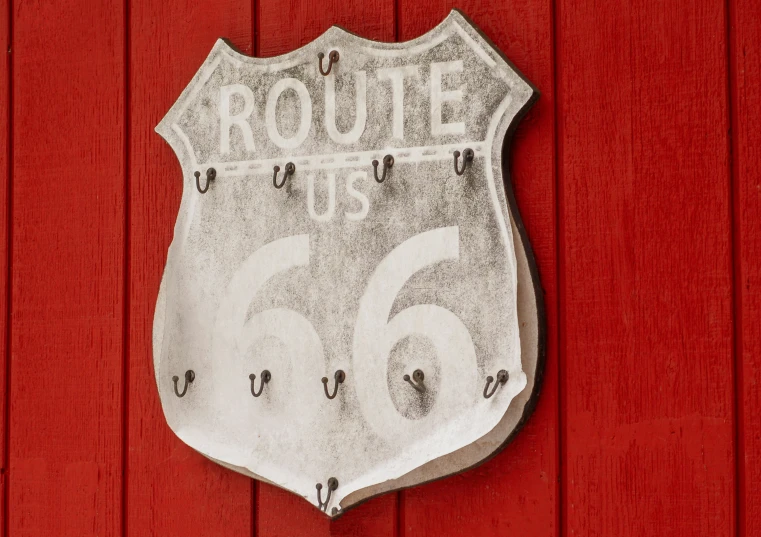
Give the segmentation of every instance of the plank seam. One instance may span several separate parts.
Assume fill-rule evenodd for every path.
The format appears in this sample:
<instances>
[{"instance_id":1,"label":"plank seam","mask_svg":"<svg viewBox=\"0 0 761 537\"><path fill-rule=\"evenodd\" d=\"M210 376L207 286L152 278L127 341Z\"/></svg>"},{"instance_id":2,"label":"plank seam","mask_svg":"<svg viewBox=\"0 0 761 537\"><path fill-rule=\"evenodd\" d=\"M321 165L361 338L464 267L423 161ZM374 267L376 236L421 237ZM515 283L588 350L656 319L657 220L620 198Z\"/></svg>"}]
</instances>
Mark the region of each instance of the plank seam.
<instances>
[{"instance_id":1,"label":"plank seam","mask_svg":"<svg viewBox=\"0 0 761 537\"><path fill-rule=\"evenodd\" d=\"M394 42L399 42L400 30L400 9L401 11L400 4L400 0L394 0Z\"/></svg>"},{"instance_id":2,"label":"plank seam","mask_svg":"<svg viewBox=\"0 0 761 537\"><path fill-rule=\"evenodd\" d=\"M396 531L395 533L396 537L402 537L405 532L405 508L404 510L405 502L404 500L405 492L404 490L396 492Z\"/></svg>"},{"instance_id":3,"label":"plank seam","mask_svg":"<svg viewBox=\"0 0 761 537\"><path fill-rule=\"evenodd\" d=\"M3 516L1 531L4 537L9 536L10 500L10 398L11 382L11 344L12 328L11 315L12 303L11 298L12 288L11 284L12 270L12 224L13 220L12 187L13 165L13 65L13 1L9 0L8 4L7 23L8 49L2 52L8 54L7 77L8 82L7 95L7 141L6 156L7 160L6 195L6 288L5 367L4 405L3 470L3 504L2 508Z\"/></svg>"},{"instance_id":4,"label":"plank seam","mask_svg":"<svg viewBox=\"0 0 761 537\"><path fill-rule=\"evenodd\" d=\"M130 48L131 44L130 17L131 13L129 0L124 0L124 116L125 120L124 135L124 210L123 291L123 326L122 345L123 353L122 376L122 518L121 528L123 537L128 536L128 490L129 464L129 376L130 324L131 258L130 254L131 246L131 208L130 197L131 191L130 172L131 111L130 88Z\"/></svg>"},{"instance_id":5,"label":"plank seam","mask_svg":"<svg viewBox=\"0 0 761 537\"><path fill-rule=\"evenodd\" d=\"M252 0L251 11L252 9L252 56L257 57L259 56L260 48L260 44L259 40L260 30L259 25L260 23L258 13L259 4L258 0Z\"/></svg>"},{"instance_id":6,"label":"plank seam","mask_svg":"<svg viewBox=\"0 0 761 537\"><path fill-rule=\"evenodd\" d=\"M564 299L565 293L564 262L565 247L562 204L563 196L562 168L561 157L561 113L560 56L560 0L551 0L552 58L553 115L553 127L555 190L555 226L556 308L556 352L558 383L557 381L557 412L556 459L557 471L555 504L556 508L556 536L566 536L564 494L567 484L567 477L565 468L566 454L565 436L566 418L564 412L565 405L564 344Z\"/></svg>"},{"instance_id":7,"label":"plank seam","mask_svg":"<svg viewBox=\"0 0 761 537\"><path fill-rule=\"evenodd\" d=\"M259 506L258 496L259 488L258 483L255 479L251 479L252 482L251 487L251 527L250 532L252 537L256 537L258 534L258 504Z\"/></svg>"},{"instance_id":8,"label":"plank seam","mask_svg":"<svg viewBox=\"0 0 761 537\"><path fill-rule=\"evenodd\" d=\"M733 422L734 427L735 489L735 534L739 537L744 537L746 533L745 516L746 507L745 488L745 457L743 441L744 435L743 389L744 383L742 325L742 271L741 256L740 217L737 213L736 206L739 195L739 182L736 175L739 167L738 154L735 139L735 130L737 123L736 83L737 72L736 57L736 35L732 30L736 15L733 0L725 0L725 16L727 68L727 98L728 130L727 143L728 147L729 211L731 242L730 262L732 267L732 311L734 374Z\"/></svg>"}]
</instances>

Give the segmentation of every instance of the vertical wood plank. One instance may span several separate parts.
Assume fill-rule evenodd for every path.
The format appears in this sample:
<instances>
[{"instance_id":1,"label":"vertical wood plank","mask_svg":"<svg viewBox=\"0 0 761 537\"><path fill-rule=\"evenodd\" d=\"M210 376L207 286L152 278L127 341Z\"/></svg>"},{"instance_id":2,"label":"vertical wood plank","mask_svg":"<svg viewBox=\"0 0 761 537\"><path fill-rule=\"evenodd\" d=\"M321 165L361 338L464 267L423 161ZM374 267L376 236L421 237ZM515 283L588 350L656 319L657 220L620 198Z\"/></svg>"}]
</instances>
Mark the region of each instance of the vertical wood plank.
<instances>
[{"instance_id":1,"label":"vertical wood plank","mask_svg":"<svg viewBox=\"0 0 761 537\"><path fill-rule=\"evenodd\" d=\"M97 536L121 534L122 478L122 404L124 281L125 148L124 7L122 0L74 0L67 2L13 2L13 196L12 339L11 343L9 535L23 536Z\"/></svg>"},{"instance_id":2,"label":"vertical wood plank","mask_svg":"<svg viewBox=\"0 0 761 537\"><path fill-rule=\"evenodd\" d=\"M761 496L758 492L758 485L761 481L761 265L761 148L761 132L758 127L761 122L761 3L754 0L731 0L730 5L730 28L731 100L733 144L735 250L736 346L738 401L738 432L739 524L738 533L740 537L761 535Z\"/></svg>"},{"instance_id":3,"label":"vertical wood plank","mask_svg":"<svg viewBox=\"0 0 761 537\"><path fill-rule=\"evenodd\" d=\"M258 56L267 57L287 53L313 40L327 30L330 26L337 25L368 39L390 42L395 40L395 25L394 0L327 0L319 2L312 2L305 0L258 0L258 19L257 52Z\"/></svg>"},{"instance_id":4,"label":"vertical wood plank","mask_svg":"<svg viewBox=\"0 0 761 537\"><path fill-rule=\"evenodd\" d=\"M558 0L559 175L561 212L561 341L564 426L564 534L573 535L733 536L735 489L733 449L732 287L727 89L727 48L723 0L672 0L631 3Z\"/></svg>"},{"instance_id":5,"label":"vertical wood plank","mask_svg":"<svg viewBox=\"0 0 761 537\"><path fill-rule=\"evenodd\" d=\"M152 365L152 327L155 304L182 192L182 172L175 154L153 130L202 64L218 37L227 37L242 51L251 54L253 39L252 0L132 0L130 11L130 93L129 196L130 208L129 283L130 313L129 324L128 455L127 534L137 537L152 535L186 535L216 537L238 537L251 535L253 523L253 483L251 479L226 469L206 459L181 442L171 431L165 421L158 397Z\"/></svg>"},{"instance_id":6,"label":"vertical wood plank","mask_svg":"<svg viewBox=\"0 0 761 537\"><path fill-rule=\"evenodd\" d=\"M458 7L476 23L481 29L539 89L541 97L521 123L515 135L510 154L511 175L518 203L537 261L544 290L548 327L545 377L537 408L525 427L505 450L492 460L464 474L403 492L403 535L459 536L464 534L484 536L513 534L527 536L557 536L558 428L556 218L553 69L552 3L547 0L471 0L463 3L441 0L420 3L412 0L399 0L399 40L408 40L423 34L442 20L453 7Z\"/></svg>"},{"instance_id":7,"label":"vertical wood plank","mask_svg":"<svg viewBox=\"0 0 761 537\"><path fill-rule=\"evenodd\" d=\"M8 399L7 354L8 312L8 262L9 258L8 231L9 216L8 191L11 167L10 160L11 127L9 114L11 101L10 80L11 30L10 25L10 0L0 0L0 153L1 157L0 162L0 537L4 537L6 524L5 501L8 476L6 445L8 437L6 416Z\"/></svg>"},{"instance_id":8,"label":"vertical wood plank","mask_svg":"<svg viewBox=\"0 0 761 537\"><path fill-rule=\"evenodd\" d=\"M383 41L394 41L395 31L393 0L331 0L323 2L312 2L304 0L260 0L258 16L257 52L261 56L273 56L291 51L311 41L328 29L332 25L339 25L350 31L367 38ZM395 535L397 494L388 494L374 499L348 512L333 523L302 499L267 484L259 484L257 504L257 535L261 537L317 537L321 535L371 537L381 536L388 537Z\"/></svg>"}]
</instances>

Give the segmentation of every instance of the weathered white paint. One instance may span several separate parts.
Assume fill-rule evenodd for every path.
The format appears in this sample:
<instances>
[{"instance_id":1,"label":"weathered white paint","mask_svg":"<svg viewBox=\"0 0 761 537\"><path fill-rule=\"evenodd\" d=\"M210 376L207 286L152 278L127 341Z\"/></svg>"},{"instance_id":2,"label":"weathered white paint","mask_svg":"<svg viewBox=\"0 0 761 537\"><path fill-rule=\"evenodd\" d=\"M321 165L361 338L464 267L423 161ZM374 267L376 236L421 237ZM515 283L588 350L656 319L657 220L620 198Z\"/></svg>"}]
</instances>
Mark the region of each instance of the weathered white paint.
<instances>
[{"instance_id":1,"label":"weathered white paint","mask_svg":"<svg viewBox=\"0 0 761 537\"><path fill-rule=\"evenodd\" d=\"M344 214L348 220L355 221L363 220L367 215L369 211L369 200L365 194L358 190L354 183L358 180L363 180L363 183L366 183L367 177L367 172L363 171L355 171L348 175L346 179L346 192L360 203L360 210L353 212L348 211Z\"/></svg>"},{"instance_id":2,"label":"weathered white paint","mask_svg":"<svg viewBox=\"0 0 761 537\"><path fill-rule=\"evenodd\" d=\"M415 77L419 76L419 70L417 64L399 67L381 68L377 70L377 76L379 80L391 80L393 111L393 136L400 140L404 140L404 78Z\"/></svg>"},{"instance_id":3,"label":"weathered white paint","mask_svg":"<svg viewBox=\"0 0 761 537\"><path fill-rule=\"evenodd\" d=\"M230 150L230 127L235 126L241 130L245 147L247 151L252 152L255 150L255 145L252 132L250 126L246 121L250 116L254 110L254 98L252 90L243 84L233 84L220 87L220 94L219 110L220 120L220 150L221 154L229 154ZM231 114L230 110L231 106L231 99L233 95L238 95L242 97L244 101L242 111L236 114Z\"/></svg>"},{"instance_id":4,"label":"weathered white paint","mask_svg":"<svg viewBox=\"0 0 761 537\"><path fill-rule=\"evenodd\" d=\"M269 138L280 148L291 149L300 146L308 136L311 127L312 115L312 103L310 95L305 85L300 80L293 78L284 78L277 81L269 90L266 103L265 122ZM277 105L281 96L287 89L295 92L299 100L300 119L297 132L291 137L284 137L281 133L278 125L277 110Z\"/></svg>"},{"instance_id":5,"label":"weathered white paint","mask_svg":"<svg viewBox=\"0 0 761 537\"><path fill-rule=\"evenodd\" d=\"M355 117L354 125L347 133L341 133L336 125L336 103L335 76L328 76L324 77L325 90L325 127L331 139L340 144L351 144L357 142L365 131L367 116L367 104L366 100L367 88L366 71L357 71L354 73L355 85L355 96L356 96L354 113Z\"/></svg>"},{"instance_id":6,"label":"weathered white paint","mask_svg":"<svg viewBox=\"0 0 761 537\"><path fill-rule=\"evenodd\" d=\"M153 354L159 391L169 426L189 445L221 464L293 491L317 506L316 484L335 476L339 482L326 511L331 517L368 496L455 472L483 460L515 429L533 387L537 360L536 306L522 245L511 226L499 155L506 130L531 100L533 91L457 11L424 37L403 44L372 43L334 27L308 46L276 59L243 57L220 40L196 76L156 130L173 146L183 166L185 188L156 311ZM506 368L511 378L490 400L482 397L485 377ZM383 185L374 182L371 161L391 153L396 161ZM454 175L452 151L473 148L476 158L463 177ZM174 396L171 377L194 369L197 377L184 398ZM341 58L327 78L317 71L317 53L336 49ZM193 173L215 167L218 177L205 195L197 193ZM338 368L347 373L335 399L326 399L320 378L332 378ZM283 167L293 161L297 170L281 191L272 186L273 166ZM419 368L425 372L427 391L421 395L401 378ZM256 387L265 368L273 373L260 398L252 398L249 374L257 374Z\"/></svg>"},{"instance_id":7,"label":"weathered white paint","mask_svg":"<svg viewBox=\"0 0 761 537\"><path fill-rule=\"evenodd\" d=\"M461 59L456 61L438 62L432 63L430 68L431 76L431 131L433 135L440 136L450 134L462 134L466 131L464 121L449 122L442 121L442 108L445 102L461 102L463 98L463 92L460 86L455 90L443 90L443 75L462 73L463 69L463 64Z\"/></svg>"},{"instance_id":8,"label":"weathered white paint","mask_svg":"<svg viewBox=\"0 0 761 537\"><path fill-rule=\"evenodd\" d=\"M307 175L307 205L310 218L318 222L327 222L332 218L335 212L336 196L336 178L335 173L327 173L328 196L327 208L322 214L318 214L315 208L315 176L311 173Z\"/></svg>"}]
</instances>

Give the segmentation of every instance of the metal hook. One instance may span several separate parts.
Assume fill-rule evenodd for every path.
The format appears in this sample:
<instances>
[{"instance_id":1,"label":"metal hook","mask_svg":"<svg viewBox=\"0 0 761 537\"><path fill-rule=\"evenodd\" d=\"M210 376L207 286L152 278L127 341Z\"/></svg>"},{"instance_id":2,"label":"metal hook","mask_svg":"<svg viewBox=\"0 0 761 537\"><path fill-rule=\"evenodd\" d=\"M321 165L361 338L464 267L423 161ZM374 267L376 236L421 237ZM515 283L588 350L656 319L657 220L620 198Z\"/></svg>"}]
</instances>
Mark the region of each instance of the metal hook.
<instances>
[{"instance_id":1,"label":"metal hook","mask_svg":"<svg viewBox=\"0 0 761 537\"><path fill-rule=\"evenodd\" d=\"M278 189L282 188L287 180L288 176L295 174L295 165L291 162L286 164L282 182L278 185L277 179L277 175L280 170L280 166L274 166L273 185Z\"/></svg>"},{"instance_id":2,"label":"metal hook","mask_svg":"<svg viewBox=\"0 0 761 537\"><path fill-rule=\"evenodd\" d=\"M416 369L413 373L412 379L414 379L415 383L411 380L409 375L405 374L402 379L407 382L416 390L421 393L426 393L426 388L424 384L424 374L422 370Z\"/></svg>"},{"instance_id":3,"label":"metal hook","mask_svg":"<svg viewBox=\"0 0 761 537\"><path fill-rule=\"evenodd\" d=\"M374 173L376 182L381 183L385 182L387 171L394 165L394 157L388 153L383 159L383 173L381 179L378 178L377 169L379 164L378 160L373 160L372 164L374 168Z\"/></svg>"},{"instance_id":4,"label":"metal hook","mask_svg":"<svg viewBox=\"0 0 761 537\"><path fill-rule=\"evenodd\" d=\"M458 161L460 156L460 152L456 150L453 154L454 156L454 165L455 173L459 176L463 175L465 171L467 164L472 162L474 159L474 152L471 148L466 148L463 153L463 161L462 168L458 170Z\"/></svg>"},{"instance_id":5,"label":"metal hook","mask_svg":"<svg viewBox=\"0 0 761 537\"><path fill-rule=\"evenodd\" d=\"M326 512L331 496L332 492L336 490L339 484L337 478L331 477L328 481L328 492L324 503L322 500L321 495L321 491L323 487L321 483L316 484L318 503L319 504L318 508Z\"/></svg>"},{"instance_id":6,"label":"metal hook","mask_svg":"<svg viewBox=\"0 0 761 537\"><path fill-rule=\"evenodd\" d=\"M208 168L206 172L206 186L202 189L200 185L200 172L196 171L194 174L196 181L197 190L202 194L206 193L209 188L211 180L212 182L216 177L216 170L213 168Z\"/></svg>"},{"instance_id":7,"label":"metal hook","mask_svg":"<svg viewBox=\"0 0 761 537\"><path fill-rule=\"evenodd\" d=\"M324 387L325 394L327 398L332 400L336 397L339 384L343 383L346 377L345 372L339 369L335 372L334 376L335 382L333 393L332 395L329 394L327 386L328 381L328 377L323 377L322 380Z\"/></svg>"},{"instance_id":8,"label":"metal hook","mask_svg":"<svg viewBox=\"0 0 761 537\"><path fill-rule=\"evenodd\" d=\"M179 392L177 388L179 377L175 375L172 378L174 385L174 391L177 397L181 398L184 397L187 391L189 384L193 382L195 378L195 373L191 370L187 370L184 375L185 382L184 387L182 393Z\"/></svg>"},{"instance_id":9,"label":"metal hook","mask_svg":"<svg viewBox=\"0 0 761 537\"><path fill-rule=\"evenodd\" d=\"M495 379L491 376L487 376L485 388L484 387L483 396L488 399L493 396L499 386L503 385L508 381L509 375L507 371L503 369L497 373L497 380L494 385L490 393L487 393L488 389L490 385Z\"/></svg>"},{"instance_id":10,"label":"metal hook","mask_svg":"<svg viewBox=\"0 0 761 537\"><path fill-rule=\"evenodd\" d=\"M339 58L339 52L334 50L329 53L329 62L327 70L323 70L323 65L324 53L318 53L319 63L319 68L320 72L323 76L327 76L331 71L332 67L334 63L338 62Z\"/></svg>"},{"instance_id":11,"label":"metal hook","mask_svg":"<svg viewBox=\"0 0 761 537\"><path fill-rule=\"evenodd\" d=\"M258 397L262 394L264 387L271 379L271 373L267 370L263 370L261 374L261 379L260 388L257 394L254 387L256 376L255 374L250 374L249 378L251 382L251 393L254 397Z\"/></svg>"}]
</instances>

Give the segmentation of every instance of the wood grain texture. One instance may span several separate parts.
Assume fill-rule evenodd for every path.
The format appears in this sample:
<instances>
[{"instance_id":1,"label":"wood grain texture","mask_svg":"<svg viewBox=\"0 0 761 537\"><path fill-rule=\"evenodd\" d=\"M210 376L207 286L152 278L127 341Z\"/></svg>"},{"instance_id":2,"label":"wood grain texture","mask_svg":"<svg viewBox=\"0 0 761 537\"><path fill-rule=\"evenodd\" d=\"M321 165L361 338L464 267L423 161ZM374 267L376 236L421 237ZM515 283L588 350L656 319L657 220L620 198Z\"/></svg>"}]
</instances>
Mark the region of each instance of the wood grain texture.
<instances>
[{"instance_id":1,"label":"wood grain texture","mask_svg":"<svg viewBox=\"0 0 761 537\"><path fill-rule=\"evenodd\" d=\"M7 345L8 323L8 266L9 256L8 233L9 215L8 190L11 166L10 161L10 142L11 138L10 111L11 96L10 89L10 70L11 30L9 17L10 11L9 0L0 0L0 156L0 218L0 537L5 537L5 498L8 472L6 455L7 427L6 419L7 403Z\"/></svg>"},{"instance_id":2,"label":"wood grain texture","mask_svg":"<svg viewBox=\"0 0 761 537\"><path fill-rule=\"evenodd\" d=\"M455 5L445 0L302 1L242 0L72 0L67 2L0 0L0 253L0 462L0 506L7 492L6 536L229 536L286 537L419 535L424 536L752 536L761 532L761 282L761 3L751 0L715 0L671 0L628 3L569 0L550 0L466 0ZM495 459L461 476L373 499L332 523L301 499L213 464L177 440L164 421L153 378L151 335L154 305L180 199L181 169L171 150L152 130L201 64L217 37L227 37L244 52L270 56L294 50L336 23L362 36L387 41L416 38L441 21L452 6L462 9L543 93L518 130L511 150L512 172L519 205L539 264L548 316L548 359L538 408L518 437ZM10 288L7 281L9 237L13 249ZM127 358L127 401L122 401L125 354ZM7 51L13 26L13 70ZM7 343L10 289L11 341ZM10 393L2 393L10 370Z\"/></svg>"},{"instance_id":3,"label":"wood grain texture","mask_svg":"<svg viewBox=\"0 0 761 537\"><path fill-rule=\"evenodd\" d=\"M730 28L731 100L733 143L735 251L736 345L738 404L738 428L739 524L738 533L740 537L761 535L761 495L758 491L761 475L761 174L761 105L761 3L754 0L734 0L730 2Z\"/></svg>"},{"instance_id":4,"label":"wood grain texture","mask_svg":"<svg viewBox=\"0 0 761 537\"><path fill-rule=\"evenodd\" d=\"M291 493L261 482L258 486L257 509L257 537L318 537L322 536L343 537L391 537L395 535L397 520L396 511L397 493L390 493L375 498L350 510L335 521L331 521L312 505Z\"/></svg>"},{"instance_id":5,"label":"wood grain texture","mask_svg":"<svg viewBox=\"0 0 761 537\"><path fill-rule=\"evenodd\" d=\"M129 245L129 342L127 534L137 537L148 535L230 537L251 535L253 523L253 480L212 463L181 442L170 430L164 418L157 392L152 359L152 327L155 304L182 193L182 172L176 156L154 129L199 68L218 37L226 37L245 53L251 53L253 40L252 6L250 0L133 0L130 4L130 65L129 220L130 224Z\"/></svg>"},{"instance_id":6,"label":"wood grain texture","mask_svg":"<svg viewBox=\"0 0 761 537\"><path fill-rule=\"evenodd\" d=\"M365 38L381 41L392 42L395 38L394 0L328 0L317 2L302 0L259 0L257 18L257 56L267 57L289 52L310 42L323 33L331 26L338 25Z\"/></svg>"},{"instance_id":7,"label":"wood grain texture","mask_svg":"<svg viewBox=\"0 0 761 537\"><path fill-rule=\"evenodd\" d=\"M121 534L122 464L122 403L124 283L125 147L124 6L121 0L14 3L13 97L13 197L12 338L11 345L9 535L76 537Z\"/></svg>"},{"instance_id":8,"label":"wood grain texture","mask_svg":"<svg viewBox=\"0 0 761 537\"><path fill-rule=\"evenodd\" d=\"M727 52L724 2L717 0L678 0L613 3L559 0L557 19L561 275L561 365L564 534L573 535L729 536L734 534L735 487L733 449L732 282L728 137Z\"/></svg>"},{"instance_id":9,"label":"wood grain texture","mask_svg":"<svg viewBox=\"0 0 761 537\"><path fill-rule=\"evenodd\" d=\"M257 53L261 56L272 56L289 52L313 40L333 25L338 25L363 37L384 41L394 41L395 33L393 0L355 0L351 2L336 0L322 2L271 0L263 0L258 3L257 23ZM348 512L339 519L332 522L305 501L267 484L259 484L258 488L257 511L257 537L318 537L322 535L368 537L395 536L397 522L397 495L393 493L376 498Z\"/></svg>"},{"instance_id":10,"label":"wood grain texture","mask_svg":"<svg viewBox=\"0 0 761 537\"><path fill-rule=\"evenodd\" d=\"M467 527L467 535L494 536L511 534L529 536L553 536L558 534L557 485L558 474L557 329L556 242L554 150L552 3L546 0L472 0L462 3L440 0L421 3L410 0L401 0L399 6L399 40L408 40L423 34L442 20L454 6L461 9L539 89L541 97L519 125L510 152L511 174L522 218L528 231L540 271L548 322L548 350L544 382L537 408L525 427L497 457L469 472L403 492L403 535L460 536Z\"/></svg>"}]
</instances>

